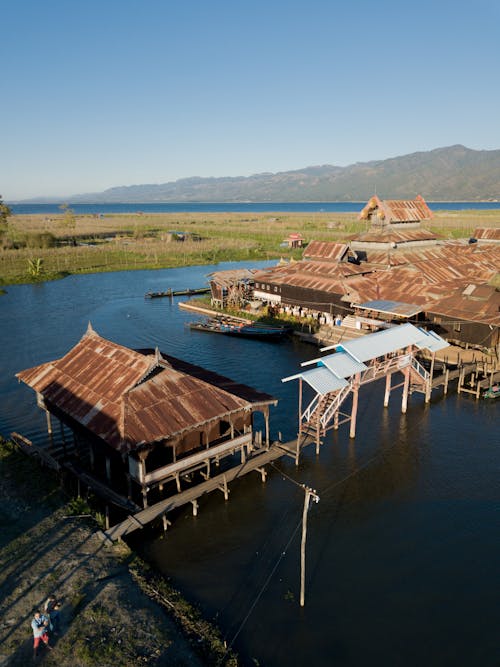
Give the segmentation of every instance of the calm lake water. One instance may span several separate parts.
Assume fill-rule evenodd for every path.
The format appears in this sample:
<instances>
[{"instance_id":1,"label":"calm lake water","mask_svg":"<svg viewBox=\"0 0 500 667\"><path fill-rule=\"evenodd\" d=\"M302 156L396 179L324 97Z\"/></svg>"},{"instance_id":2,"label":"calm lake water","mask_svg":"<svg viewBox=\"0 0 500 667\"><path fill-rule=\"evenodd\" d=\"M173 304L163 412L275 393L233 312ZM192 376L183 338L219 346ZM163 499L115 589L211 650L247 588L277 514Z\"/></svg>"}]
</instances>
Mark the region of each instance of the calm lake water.
<instances>
[{"instance_id":1,"label":"calm lake water","mask_svg":"<svg viewBox=\"0 0 500 667\"><path fill-rule=\"evenodd\" d=\"M69 204L76 214L106 214L144 212L148 213L211 212L336 212L359 212L364 206L366 202L251 202L209 203L194 202L190 203L136 203L90 204ZM500 202L427 202L432 211L442 210L500 210ZM12 213L17 214L44 214L49 215L61 213L60 204L56 203L32 204L11 204Z\"/></svg>"},{"instance_id":2,"label":"calm lake water","mask_svg":"<svg viewBox=\"0 0 500 667\"><path fill-rule=\"evenodd\" d=\"M196 519L187 507L178 515L164 540L145 531L134 546L221 627L227 642L233 642L245 665L331 667L472 665L498 667L500 660L498 633L500 580L498 566L500 558L500 446L497 403L450 393L446 399L437 390L428 406L420 395L411 395L407 415L400 414L400 390L392 394L389 409L383 409L384 382L367 385L360 394L356 440L349 440L347 424L326 438L319 457L310 448L297 469L289 458L277 463L264 485L257 473L233 483L228 503L220 493L202 498ZM144 300L145 292L202 286L209 271L245 265L223 264L217 266L76 276L48 284L11 286L0 300L0 431L4 436L15 430L39 443L45 436L46 423L32 392L14 378L16 371L62 356L81 338L89 321L99 334L132 348L154 347L264 390L279 398L279 406L271 411L271 433L290 440L297 432L297 386L280 379L297 371L301 361L320 355L316 348L293 341L277 344L190 332L185 326L194 316L178 309L178 299ZM300 609L300 530L304 492L281 473L317 490L321 502L312 505L308 519L306 606Z\"/></svg>"}]
</instances>

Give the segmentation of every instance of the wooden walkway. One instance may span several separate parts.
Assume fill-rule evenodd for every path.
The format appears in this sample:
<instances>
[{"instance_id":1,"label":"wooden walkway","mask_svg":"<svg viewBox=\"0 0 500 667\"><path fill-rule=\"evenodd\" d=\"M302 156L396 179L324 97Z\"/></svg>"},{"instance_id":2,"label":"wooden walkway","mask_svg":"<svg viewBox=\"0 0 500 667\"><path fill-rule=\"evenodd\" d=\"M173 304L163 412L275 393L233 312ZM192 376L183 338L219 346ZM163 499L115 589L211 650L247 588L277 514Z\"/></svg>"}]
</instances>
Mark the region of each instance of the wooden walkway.
<instances>
[{"instance_id":1,"label":"wooden walkway","mask_svg":"<svg viewBox=\"0 0 500 667\"><path fill-rule=\"evenodd\" d=\"M167 498L127 517L127 519L98 534L103 540L113 542L134 531L145 526L157 518L164 517L164 529L167 527L166 514L191 502L193 506L193 514L197 515L198 505L198 499L202 496L215 490L223 491L225 499L228 499L229 490L228 484L238 478L253 471L259 472L264 482L267 474L264 468L265 465L285 455L295 457L295 442L287 443L274 442L268 449L259 452L247 459L244 463L177 494Z\"/></svg>"}]
</instances>

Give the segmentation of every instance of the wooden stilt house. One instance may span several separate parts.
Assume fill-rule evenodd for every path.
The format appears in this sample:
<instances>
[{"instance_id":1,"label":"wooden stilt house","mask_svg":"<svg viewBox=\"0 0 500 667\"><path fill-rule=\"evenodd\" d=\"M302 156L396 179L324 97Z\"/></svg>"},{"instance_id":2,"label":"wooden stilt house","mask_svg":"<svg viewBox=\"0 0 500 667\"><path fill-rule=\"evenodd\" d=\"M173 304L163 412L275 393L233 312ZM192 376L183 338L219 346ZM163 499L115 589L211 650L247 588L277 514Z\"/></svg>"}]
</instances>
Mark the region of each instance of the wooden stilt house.
<instances>
[{"instance_id":1,"label":"wooden stilt house","mask_svg":"<svg viewBox=\"0 0 500 667\"><path fill-rule=\"evenodd\" d=\"M269 446L269 406L278 402L270 396L201 368L153 350L134 351L102 338L90 326L82 338L63 358L19 372L16 376L36 392L38 405L46 411L48 427L52 431L52 416L60 420L62 429L69 428L73 437L71 452L66 464L74 470L84 470L115 493L146 506L162 497L165 485L176 485L179 492L184 481L198 471L206 478L210 477L212 465L231 465L232 455L239 454L238 463L255 448ZM254 415L260 411L264 434L257 438L254 430Z\"/></svg>"}]
</instances>

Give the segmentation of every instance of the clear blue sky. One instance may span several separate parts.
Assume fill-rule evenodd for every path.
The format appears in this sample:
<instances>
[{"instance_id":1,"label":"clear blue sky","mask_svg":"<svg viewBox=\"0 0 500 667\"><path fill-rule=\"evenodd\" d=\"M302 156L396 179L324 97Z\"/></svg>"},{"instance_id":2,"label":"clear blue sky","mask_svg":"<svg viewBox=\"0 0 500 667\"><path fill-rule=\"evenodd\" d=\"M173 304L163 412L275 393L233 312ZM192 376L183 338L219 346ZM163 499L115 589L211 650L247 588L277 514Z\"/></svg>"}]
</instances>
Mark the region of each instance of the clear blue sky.
<instances>
[{"instance_id":1,"label":"clear blue sky","mask_svg":"<svg viewBox=\"0 0 500 667\"><path fill-rule=\"evenodd\" d=\"M189 176L234 176L283 171L321 164L347 165L460 143L475 149L500 149L500 5L498 1L394 0L31 0L4 0L1 4L0 192L7 201L37 196L65 196L123 185L166 182Z\"/></svg>"}]
</instances>

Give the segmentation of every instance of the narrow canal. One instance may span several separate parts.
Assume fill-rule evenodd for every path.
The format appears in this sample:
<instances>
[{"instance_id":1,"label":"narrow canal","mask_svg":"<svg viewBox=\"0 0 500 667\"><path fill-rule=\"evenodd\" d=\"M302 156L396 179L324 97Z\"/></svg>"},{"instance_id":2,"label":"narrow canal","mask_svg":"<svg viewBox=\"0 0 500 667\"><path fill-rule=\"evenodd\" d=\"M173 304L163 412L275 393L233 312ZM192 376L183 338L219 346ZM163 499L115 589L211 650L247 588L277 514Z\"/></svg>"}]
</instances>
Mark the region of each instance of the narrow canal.
<instances>
[{"instance_id":1,"label":"narrow canal","mask_svg":"<svg viewBox=\"0 0 500 667\"><path fill-rule=\"evenodd\" d=\"M267 482L252 474L232 485L228 503L217 493L202 499L196 519L187 508L178 515L166 538L137 539L134 546L221 627L228 643L233 642L245 665L292 666L437 665L498 665L498 565L500 554L500 439L498 435L498 404L452 393L445 399L439 389L427 406L420 395L410 396L408 414L400 415L400 394L396 391L387 410L382 407L383 385L365 385L360 394L356 439L351 442L345 425L327 438L318 458L311 447L298 468L286 458L270 469ZM17 371L63 355L81 338L90 320L97 333L132 348L154 347L269 392L279 398L279 406L271 411L271 433L289 439L296 436L297 387L280 379L297 371L301 361L318 355L317 348L294 341L276 344L192 332L184 325L194 318L168 299L145 300L145 292L202 286L208 272L237 266L225 264L212 267L77 276L36 286L11 286L0 300L0 432L6 436L14 429L38 443L45 437L45 416L36 408L33 394L13 377ZM287 477L315 488L321 499L309 512L307 552L306 606L299 608L300 543L303 491Z\"/></svg>"}]
</instances>

